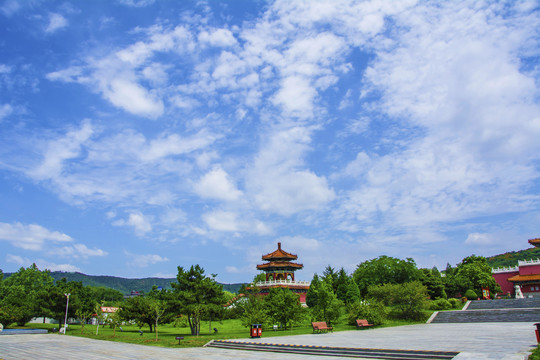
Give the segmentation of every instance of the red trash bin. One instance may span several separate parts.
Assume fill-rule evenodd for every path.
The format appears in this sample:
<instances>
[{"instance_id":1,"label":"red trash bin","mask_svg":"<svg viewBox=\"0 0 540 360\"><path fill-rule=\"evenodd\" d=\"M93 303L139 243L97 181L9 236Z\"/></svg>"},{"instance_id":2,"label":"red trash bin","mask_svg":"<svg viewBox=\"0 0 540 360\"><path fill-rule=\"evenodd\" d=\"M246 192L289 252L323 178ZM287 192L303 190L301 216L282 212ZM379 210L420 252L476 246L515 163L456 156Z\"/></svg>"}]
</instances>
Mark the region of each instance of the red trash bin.
<instances>
[{"instance_id":1,"label":"red trash bin","mask_svg":"<svg viewBox=\"0 0 540 360\"><path fill-rule=\"evenodd\" d=\"M250 334L251 338L260 338L262 335L262 324L252 324L250 330Z\"/></svg>"}]
</instances>

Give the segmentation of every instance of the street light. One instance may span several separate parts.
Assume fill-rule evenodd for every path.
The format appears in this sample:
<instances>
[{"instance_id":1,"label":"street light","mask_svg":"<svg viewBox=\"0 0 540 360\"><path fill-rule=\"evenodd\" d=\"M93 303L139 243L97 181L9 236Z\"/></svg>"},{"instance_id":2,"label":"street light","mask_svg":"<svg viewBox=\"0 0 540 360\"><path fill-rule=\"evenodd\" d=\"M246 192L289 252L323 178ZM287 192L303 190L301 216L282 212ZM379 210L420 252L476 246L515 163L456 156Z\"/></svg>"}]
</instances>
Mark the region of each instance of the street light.
<instances>
[{"instance_id":1,"label":"street light","mask_svg":"<svg viewBox=\"0 0 540 360\"><path fill-rule=\"evenodd\" d=\"M69 299L70 293L67 293L63 294L67 297L66 310L65 315L64 330L64 334L66 334L67 328L67 317L68 311Z\"/></svg>"}]
</instances>

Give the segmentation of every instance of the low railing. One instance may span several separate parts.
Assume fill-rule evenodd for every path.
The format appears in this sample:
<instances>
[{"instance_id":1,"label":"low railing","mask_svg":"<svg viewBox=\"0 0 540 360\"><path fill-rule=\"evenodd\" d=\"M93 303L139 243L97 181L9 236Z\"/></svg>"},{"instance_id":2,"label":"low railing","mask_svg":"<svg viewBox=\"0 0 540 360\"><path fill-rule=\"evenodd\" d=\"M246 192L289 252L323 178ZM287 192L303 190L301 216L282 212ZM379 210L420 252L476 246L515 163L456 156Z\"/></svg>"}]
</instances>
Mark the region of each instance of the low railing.
<instances>
[{"instance_id":1,"label":"low railing","mask_svg":"<svg viewBox=\"0 0 540 360\"><path fill-rule=\"evenodd\" d=\"M309 286L310 282L306 281L302 281L282 280L272 280L270 281L261 281L256 283L255 286L259 287L266 286L282 285L303 286Z\"/></svg>"},{"instance_id":2,"label":"low railing","mask_svg":"<svg viewBox=\"0 0 540 360\"><path fill-rule=\"evenodd\" d=\"M516 267L508 267L494 268L492 269L492 273L496 274L498 273L515 272L519 271L519 269L516 265Z\"/></svg>"},{"instance_id":3,"label":"low railing","mask_svg":"<svg viewBox=\"0 0 540 360\"><path fill-rule=\"evenodd\" d=\"M531 259L533 260L527 260L521 261L523 260L518 260L518 264L519 266L528 265L540 265L540 259L535 259L537 260Z\"/></svg>"}]
</instances>

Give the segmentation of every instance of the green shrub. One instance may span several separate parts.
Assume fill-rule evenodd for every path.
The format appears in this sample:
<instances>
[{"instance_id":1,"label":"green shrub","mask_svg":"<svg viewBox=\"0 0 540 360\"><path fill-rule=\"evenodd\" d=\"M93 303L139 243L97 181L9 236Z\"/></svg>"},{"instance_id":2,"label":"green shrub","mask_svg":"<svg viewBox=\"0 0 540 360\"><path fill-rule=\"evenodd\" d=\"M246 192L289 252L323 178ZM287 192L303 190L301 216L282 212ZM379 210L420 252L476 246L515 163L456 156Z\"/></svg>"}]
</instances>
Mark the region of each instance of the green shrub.
<instances>
[{"instance_id":1,"label":"green shrub","mask_svg":"<svg viewBox=\"0 0 540 360\"><path fill-rule=\"evenodd\" d=\"M532 353L528 358L528 360L540 360L540 347L536 347Z\"/></svg>"},{"instance_id":2,"label":"green shrub","mask_svg":"<svg viewBox=\"0 0 540 360\"><path fill-rule=\"evenodd\" d=\"M449 300L448 298L448 302L451 304L452 308L457 308L461 305L461 301L458 299L454 298L450 298Z\"/></svg>"},{"instance_id":3,"label":"green shrub","mask_svg":"<svg viewBox=\"0 0 540 360\"><path fill-rule=\"evenodd\" d=\"M356 319L366 319L370 323L375 325L379 325L383 324L387 317L388 313L386 308L383 303L378 301L374 299L370 299L365 301L356 301L348 306L348 323L351 325L356 325Z\"/></svg>"},{"instance_id":4,"label":"green shrub","mask_svg":"<svg viewBox=\"0 0 540 360\"><path fill-rule=\"evenodd\" d=\"M377 300L382 302L386 305L392 306L392 310L391 314L394 318L414 320L423 320L427 317L424 311L428 306L428 296L427 289L419 280L401 284L388 284L377 286L371 286L368 291L369 295Z\"/></svg>"},{"instance_id":5,"label":"green shrub","mask_svg":"<svg viewBox=\"0 0 540 360\"><path fill-rule=\"evenodd\" d=\"M465 292L464 297L465 297L470 300L476 300L478 297L476 293L471 289L470 289Z\"/></svg>"},{"instance_id":6,"label":"green shrub","mask_svg":"<svg viewBox=\"0 0 540 360\"><path fill-rule=\"evenodd\" d=\"M431 310L447 310L452 308L452 304L447 300L442 298L440 299L439 299L432 301L430 306Z\"/></svg>"}]
</instances>

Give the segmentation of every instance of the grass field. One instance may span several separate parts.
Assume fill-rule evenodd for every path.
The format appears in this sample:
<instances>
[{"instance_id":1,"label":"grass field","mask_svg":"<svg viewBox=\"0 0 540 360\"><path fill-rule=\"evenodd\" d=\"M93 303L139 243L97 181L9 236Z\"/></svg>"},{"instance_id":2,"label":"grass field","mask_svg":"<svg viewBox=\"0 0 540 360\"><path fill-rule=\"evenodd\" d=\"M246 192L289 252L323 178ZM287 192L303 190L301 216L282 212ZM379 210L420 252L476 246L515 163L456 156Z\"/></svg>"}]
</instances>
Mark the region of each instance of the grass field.
<instances>
[{"instance_id":1,"label":"grass field","mask_svg":"<svg viewBox=\"0 0 540 360\"><path fill-rule=\"evenodd\" d=\"M81 325L69 325L67 333L68 336L78 336L102 340L114 341L146 345L177 348L186 347L200 347L214 339L230 339L249 338L249 333L250 329L242 326L240 320L231 319L220 322L214 320L211 324L211 330L208 322L201 322L201 332L199 336L191 336L189 328L175 327L171 325L163 325L158 328L158 341L155 341L155 333L150 333L148 327L139 328L137 325L123 325L121 330L117 328L115 334L111 327L100 325L98 335L96 335L96 325L85 325L81 335ZM275 331L271 328L263 328L262 338L268 338L276 336L285 336L305 334L311 334L312 330L311 323L307 321L284 331L280 329ZM370 329L356 330L356 326L348 325L343 321L339 324L334 326L334 331L345 331L349 330L362 331L370 331ZM416 322L392 320L381 326L382 327L406 325L414 324ZM26 328L41 328L51 330L59 325L51 324L27 324ZM179 342L175 338L178 336L185 337ZM214 333L213 328L217 328L218 332ZM144 333L140 336L140 330Z\"/></svg>"}]
</instances>

